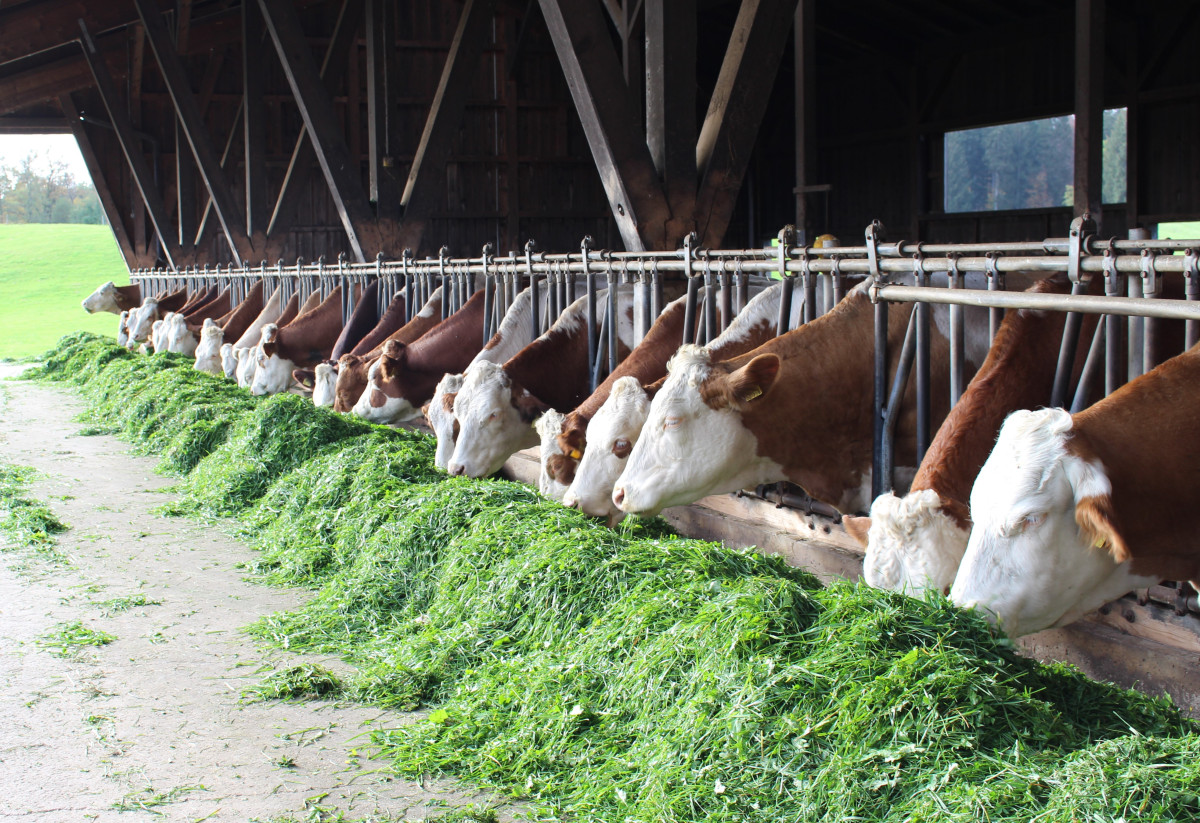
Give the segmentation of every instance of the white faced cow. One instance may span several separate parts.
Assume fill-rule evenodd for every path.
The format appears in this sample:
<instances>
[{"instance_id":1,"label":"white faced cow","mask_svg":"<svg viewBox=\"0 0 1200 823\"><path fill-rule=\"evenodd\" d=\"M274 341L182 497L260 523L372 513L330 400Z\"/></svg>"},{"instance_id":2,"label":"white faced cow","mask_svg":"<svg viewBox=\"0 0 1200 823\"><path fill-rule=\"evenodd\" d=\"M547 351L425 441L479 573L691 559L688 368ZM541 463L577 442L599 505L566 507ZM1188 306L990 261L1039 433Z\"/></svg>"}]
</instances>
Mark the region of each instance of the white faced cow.
<instances>
[{"instance_id":1,"label":"white faced cow","mask_svg":"<svg viewBox=\"0 0 1200 823\"><path fill-rule=\"evenodd\" d=\"M238 361L232 343L223 343L220 349L220 359L222 371L226 378L236 380L236 372Z\"/></svg>"},{"instance_id":2,"label":"white faced cow","mask_svg":"<svg viewBox=\"0 0 1200 823\"><path fill-rule=\"evenodd\" d=\"M197 370L216 375L223 374L222 354L221 354L224 343L223 329L211 318L205 318L201 331L201 339L195 350L195 362L194 366Z\"/></svg>"},{"instance_id":3,"label":"white faced cow","mask_svg":"<svg viewBox=\"0 0 1200 823\"><path fill-rule=\"evenodd\" d=\"M316 364L312 398L315 406L332 408L334 401L336 380L337 376L331 364L326 362Z\"/></svg>"},{"instance_id":4,"label":"white faced cow","mask_svg":"<svg viewBox=\"0 0 1200 823\"><path fill-rule=\"evenodd\" d=\"M612 504L613 485L624 469L628 458L646 420L650 406L650 399L638 380L631 376L624 376L614 382L608 397L588 423L586 437L589 445L579 462L573 481L562 499L565 505L579 509L590 515L606 517L610 526L620 521L626 514Z\"/></svg>"},{"instance_id":5,"label":"white faced cow","mask_svg":"<svg viewBox=\"0 0 1200 823\"><path fill-rule=\"evenodd\" d=\"M110 312L116 314L136 308L141 304L142 299L140 286L136 285L117 287L113 281L108 281L99 287L90 295L82 301L82 306L88 313L103 312Z\"/></svg>"},{"instance_id":6,"label":"white faced cow","mask_svg":"<svg viewBox=\"0 0 1200 823\"><path fill-rule=\"evenodd\" d=\"M540 440L540 468L538 485L540 493L552 500L561 501L568 488L551 476L547 469L547 456L558 451L557 438L561 432L565 416L561 413L551 409L538 418L534 425Z\"/></svg>"},{"instance_id":7,"label":"white faced cow","mask_svg":"<svg viewBox=\"0 0 1200 823\"><path fill-rule=\"evenodd\" d=\"M454 414L454 400L463 383L463 374L446 374L438 384L430 401L423 409L427 421L436 436L437 444L435 455L435 466L445 471L453 455L458 427Z\"/></svg>"},{"instance_id":8,"label":"white faced cow","mask_svg":"<svg viewBox=\"0 0 1200 823\"><path fill-rule=\"evenodd\" d=\"M971 492L972 533L950 596L959 605L978 608L1012 637L1067 624L1121 594L1167 579L1200 583L1200 523L1195 502L1200 488L1200 428L1196 424L1196 411L1200 406L1200 347L1191 348L1074 416L1060 409L1016 412L1009 417Z\"/></svg>"}]
</instances>

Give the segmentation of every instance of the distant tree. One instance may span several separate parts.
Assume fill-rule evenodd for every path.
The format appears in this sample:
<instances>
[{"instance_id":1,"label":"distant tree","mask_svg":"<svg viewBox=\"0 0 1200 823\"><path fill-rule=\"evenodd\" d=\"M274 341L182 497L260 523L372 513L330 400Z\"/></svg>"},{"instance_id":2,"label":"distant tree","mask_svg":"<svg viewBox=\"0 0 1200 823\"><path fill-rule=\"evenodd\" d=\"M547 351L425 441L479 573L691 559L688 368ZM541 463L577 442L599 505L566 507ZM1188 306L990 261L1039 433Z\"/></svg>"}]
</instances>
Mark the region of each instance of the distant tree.
<instances>
[{"instance_id":1,"label":"distant tree","mask_svg":"<svg viewBox=\"0 0 1200 823\"><path fill-rule=\"evenodd\" d=\"M1102 203L1116 203L1125 202L1127 198L1127 109L1123 109L1104 111L1104 132L1102 156Z\"/></svg>"},{"instance_id":2,"label":"distant tree","mask_svg":"<svg viewBox=\"0 0 1200 823\"><path fill-rule=\"evenodd\" d=\"M95 189L90 183L76 181L63 162L51 159L44 174L36 168L37 154L31 153L14 166L0 167L0 222L17 223L56 223L77 222L98 224L105 222Z\"/></svg>"}]
</instances>

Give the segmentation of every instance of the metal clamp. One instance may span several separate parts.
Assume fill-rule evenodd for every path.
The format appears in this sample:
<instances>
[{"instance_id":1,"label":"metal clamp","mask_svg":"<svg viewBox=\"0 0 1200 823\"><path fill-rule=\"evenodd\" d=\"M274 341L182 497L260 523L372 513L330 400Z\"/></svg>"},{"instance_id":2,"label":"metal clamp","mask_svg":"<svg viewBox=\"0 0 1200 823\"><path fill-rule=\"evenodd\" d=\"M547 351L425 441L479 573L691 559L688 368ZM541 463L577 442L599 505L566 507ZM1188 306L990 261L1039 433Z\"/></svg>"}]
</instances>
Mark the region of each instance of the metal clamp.
<instances>
[{"instance_id":1,"label":"metal clamp","mask_svg":"<svg viewBox=\"0 0 1200 823\"><path fill-rule=\"evenodd\" d=\"M787 264L790 254L790 250L795 241L795 227L789 223L783 227L779 232L777 236L778 242L779 274L782 280L788 278Z\"/></svg>"},{"instance_id":2,"label":"metal clamp","mask_svg":"<svg viewBox=\"0 0 1200 823\"><path fill-rule=\"evenodd\" d=\"M1086 212L1072 220L1069 233L1068 264L1067 273L1072 285L1085 281L1081 266L1082 257L1088 252L1091 236L1096 231L1096 226L1089 213Z\"/></svg>"},{"instance_id":3,"label":"metal clamp","mask_svg":"<svg viewBox=\"0 0 1200 823\"><path fill-rule=\"evenodd\" d=\"M1141 272L1143 297L1156 297L1160 291L1160 282L1155 266L1156 254L1149 249L1143 249L1141 255Z\"/></svg>"},{"instance_id":4,"label":"metal clamp","mask_svg":"<svg viewBox=\"0 0 1200 823\"><path fill-rule=\"evenodd\" d=\"M878 246L880 238L883 232L883 227L879 220L874 220L865 229L865 242L869 271L869 290L872 302L878 302L878 287L888 282L880 267ZM838 260L835 255L834 260Z\"/></svg>"},{"instance_id":5,"label":"metal clamp","mask_svg":"<svg viewBox=\"0 0 1200 823\"><path fill-rule=\"evenodd\" d=\"M998 291L1005 291L1005 274L1001 272L998 266L998 260L1001 254L996 252L987 252L985 255L985 271L988 283L989 290Z\"/></svg>"}]
</instances>

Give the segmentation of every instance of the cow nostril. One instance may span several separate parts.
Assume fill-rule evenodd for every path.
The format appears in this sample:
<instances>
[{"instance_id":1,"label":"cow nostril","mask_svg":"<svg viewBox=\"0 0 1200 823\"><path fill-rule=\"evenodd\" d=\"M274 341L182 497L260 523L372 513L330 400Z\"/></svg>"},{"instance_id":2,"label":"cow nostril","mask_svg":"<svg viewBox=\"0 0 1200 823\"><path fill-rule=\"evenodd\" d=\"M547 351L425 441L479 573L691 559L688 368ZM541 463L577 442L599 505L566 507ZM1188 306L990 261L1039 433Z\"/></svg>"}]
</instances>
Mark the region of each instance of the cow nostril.
<instances>
[{"instance_id":1,"label":"cow nostril","mask_svg":"<svg viewBox=\"0 0 1200 823\"><path fill-rule=\"evenodd\" d=\"M450 475L461 476L465 474L465 466L461 464L451 464L448 468Z\"/></svg>"},{"instance_id":2,"label":"cow nostril","mask_svg":"<svg viewBox=\"0 0 1200 823\"><path fill-rule=\"evenodd\" d=\"M579 507L579 499L574 495L568 492L563 498L563 504L568 507L575 509Z\"/></svg>"},{"instance_id":3,"label":"cow nostril","mask_svg":"<svg viewBox=\"0 0 1200 823\"><path fill-rule=\"evenodd\" d=\"M623 487L618 487L614 489L612 498L615 505L619 507L621 506L625 499L625 491Z\"/></svg>"}]
</instances>

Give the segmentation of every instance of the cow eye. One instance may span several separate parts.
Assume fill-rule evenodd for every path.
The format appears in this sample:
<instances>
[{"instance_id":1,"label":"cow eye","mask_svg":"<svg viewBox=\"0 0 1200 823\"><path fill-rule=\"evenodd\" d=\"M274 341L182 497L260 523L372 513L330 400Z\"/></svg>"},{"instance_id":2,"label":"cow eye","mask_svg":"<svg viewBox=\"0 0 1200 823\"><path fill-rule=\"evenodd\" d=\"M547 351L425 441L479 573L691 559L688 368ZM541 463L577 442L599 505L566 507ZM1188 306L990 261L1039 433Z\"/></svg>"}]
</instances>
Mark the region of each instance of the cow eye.
<instances>
[{"instance_id":1,"label":"cow eye","mask_svg":"<svg viewBox=\"0 0 1200 823\"><path fill-rule=\"evenodd\" d=\"M677 416L669 416L665 418L663 425L664 429L675 429L681 424L681 418Z\"/></svg>"},{"instance_id":2,"label":"cow eye","mask_svg":"<svg viewBox=\"0 0 1200 823\"><path fill-rule=\"evenodd\" d=\"M612 453L619 458L626 458L630 454L632 446L629 440L625 438L620 438L614 442L612 449Z\"/></svg>"},{"instance_id":3,"label":"cow eye","mask_svg":"<svg viewBox=\"0 0 1200 823\"><path fill-rule=\"evenodd\" d=\"M492 411L488 418L489 421L494 421L500 417L500 413L497 409L497 411Z\"/></svg>"}]
</instances>

